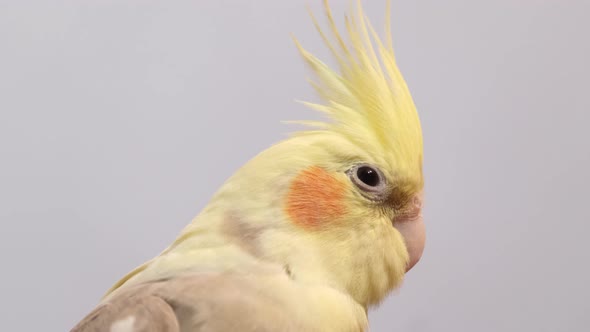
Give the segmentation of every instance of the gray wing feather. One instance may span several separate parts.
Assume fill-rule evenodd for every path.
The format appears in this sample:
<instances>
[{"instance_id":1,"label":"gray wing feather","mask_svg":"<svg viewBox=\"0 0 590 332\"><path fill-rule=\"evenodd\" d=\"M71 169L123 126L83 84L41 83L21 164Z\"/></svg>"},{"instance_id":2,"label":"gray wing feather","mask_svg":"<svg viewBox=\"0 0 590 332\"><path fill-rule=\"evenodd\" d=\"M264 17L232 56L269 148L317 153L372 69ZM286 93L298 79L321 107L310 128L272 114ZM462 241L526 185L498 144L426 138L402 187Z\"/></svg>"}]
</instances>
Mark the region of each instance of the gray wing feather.
<instances>
[{"instance_id":1,"label":"gray wing feather","mask_svg":"<svg viewBox=\"0 0 590 332\"><path fill-rule=\"evenodd\" d=\"M226 331L301 331L300 324L291 319L272 298L256 290L257 288L232 278L223 277L198 276L182 277L142 284L122 290L83 319L71 332L177 332Z\"/></svg>"},{"instance_id":2,"label":"gray wing feather","mask_svg":"<svg viewBox=\"0 0 590 332\"><path fill-rule=\"evenodd\" d=\"M147 294L139 294L132 296L119 298L115 301L101 305L94 310L72 329L71 332L176 332L180 331L179 324L175 314L171 306L159 297Z\"/></svg>"}]
</instances>

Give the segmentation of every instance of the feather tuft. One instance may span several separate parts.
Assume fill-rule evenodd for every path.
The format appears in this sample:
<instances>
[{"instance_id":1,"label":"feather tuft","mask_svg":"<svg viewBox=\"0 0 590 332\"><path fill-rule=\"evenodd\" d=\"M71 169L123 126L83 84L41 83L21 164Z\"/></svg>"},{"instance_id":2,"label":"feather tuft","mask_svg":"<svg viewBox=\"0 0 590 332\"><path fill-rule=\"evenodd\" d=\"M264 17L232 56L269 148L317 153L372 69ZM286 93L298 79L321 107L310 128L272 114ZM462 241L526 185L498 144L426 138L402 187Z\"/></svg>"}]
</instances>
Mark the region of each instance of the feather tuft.
<instances>
[{"instance_id":1,"label":"feather tuft","mask_svg":"<svg viewBox=\"0 0 590 332\"><path fill-rule=\"evenodd\" d=\"M321 134L323 132L337 133L345 137L373 156L387 156L386 163L417 186L423 186L422 169L423 142L419 116L406 83L397 65L392 45L390 28L391 24L390 13L391 3L387 0L387 8L385 41L381 40L363 11L360 0L358 0L353 15L345 17L345 36L339 32L327 1L324 0L325 14L329 27L329 34L323 30L316 18L310 10L310 16L322 39L336 61L339 70L334 70L308 51L294 38L295 44L306 63L312 70L314 78L310 83L322 98L323 104L303 103L308 107L325 114L332 120L319 127L317 121L313 122L313 133ZM297 134L310 134L305 131Z\"/></svg>"}]
</instances>

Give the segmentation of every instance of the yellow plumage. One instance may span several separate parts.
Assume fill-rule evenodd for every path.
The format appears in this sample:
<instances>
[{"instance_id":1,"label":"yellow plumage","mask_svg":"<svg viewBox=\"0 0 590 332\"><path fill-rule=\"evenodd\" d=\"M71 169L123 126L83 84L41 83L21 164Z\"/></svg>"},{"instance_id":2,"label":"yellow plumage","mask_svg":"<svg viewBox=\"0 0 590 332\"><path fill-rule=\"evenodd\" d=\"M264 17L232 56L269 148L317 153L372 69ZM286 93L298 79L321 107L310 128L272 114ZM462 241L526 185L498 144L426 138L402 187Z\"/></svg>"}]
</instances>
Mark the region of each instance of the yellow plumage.
<instances>
[{"instance_id":1,"label":"yellow plumage","mask_svg":"<svg viewBox=\"0 0 590 332\"><path fill-rule=\"evenodd\" d=\"M207 206L163 253L128 274L109 291L103 303L118 303L131 290L156 284L163 279L167 285L180 284L189 291L199 291L204 279L214 276L223 283L229 280L250 288L258 282L268 283L268 287L255 291L263 297L252 300L263 309L268 301L284 304L283 311L293 315L293 321L304 330L329 331L355 331L366 328L366 311L368 306L376 304L401 282L407 269L415 263L421 254L424 240L420 209L421 193L424 182L422 171L422 135L418 115L405 82L396 64L389 34L389 18L385 45L365 18L359 0L356 16L346 19L346 38L339 33L326 0L324 1L331 33L325 33L312 15L313 22L338 63L338 70L331 69L307 51L296 40L296 45L316 78L313 84L323 100L322 104L304 103L309 107L327 114L332 121L304 122L313 128L302 131L262 152L237 171L218 191ZM205 295L217 306L216 297L227 300L228 294L221 292ZM176 317L182 325L191 321Z\"/></svg>"},{"instance_id":2,"label":"yellow plumage","mask_svg":"<svg viewBox=\"0 0 590 332\"><path fill-rule=\"evenodd\" d=\"M317 82L311 82L326 104L303 103L311 108L327 114L336 122L328 124L321 122L301 122L319 129L340 134L374 157L384 157L380 161L398 172L397 177L411 179L413 184L423 187L422 167L423 149L422 135L419 117L406 83L396 64L390 33L390 15L386 15L386 44L383 43L365 16L360 1L357 1L357 15L346 19L346 30L350 43L339 33L327 2L324 2L331 33L335 40L330 40L328 34L323 31L311 13L314 24L339 65L339 72L332 69L303 48L296 39L296 43L302 55L317 77ZM387 12L390 13L390 1L388 1Z\"/></svg>"}]
</instances>

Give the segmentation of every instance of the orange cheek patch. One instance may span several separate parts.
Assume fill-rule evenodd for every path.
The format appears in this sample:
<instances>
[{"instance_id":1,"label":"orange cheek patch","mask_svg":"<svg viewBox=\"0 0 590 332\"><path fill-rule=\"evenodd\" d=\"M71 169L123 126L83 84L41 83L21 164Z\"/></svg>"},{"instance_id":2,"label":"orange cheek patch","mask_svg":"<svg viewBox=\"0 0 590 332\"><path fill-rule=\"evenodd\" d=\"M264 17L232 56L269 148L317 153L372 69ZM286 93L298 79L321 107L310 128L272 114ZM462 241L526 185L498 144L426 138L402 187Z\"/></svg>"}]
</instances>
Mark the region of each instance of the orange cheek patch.
<instances>
[{"instance_id":1,"label":"orange cheek patch","mask_svg":"<svg viewBox=\"0 0 590 332\"><path fill-rule=\"evenodd\" d=\"M320 227L325 224L335 220L342 216L345 211L345 206L343 201L346 185L321 168L317 167L310 167L297 175L292 182L288 191L286 200L285 211L294 223L306 227Z\"/></svg>"}]
</instances>

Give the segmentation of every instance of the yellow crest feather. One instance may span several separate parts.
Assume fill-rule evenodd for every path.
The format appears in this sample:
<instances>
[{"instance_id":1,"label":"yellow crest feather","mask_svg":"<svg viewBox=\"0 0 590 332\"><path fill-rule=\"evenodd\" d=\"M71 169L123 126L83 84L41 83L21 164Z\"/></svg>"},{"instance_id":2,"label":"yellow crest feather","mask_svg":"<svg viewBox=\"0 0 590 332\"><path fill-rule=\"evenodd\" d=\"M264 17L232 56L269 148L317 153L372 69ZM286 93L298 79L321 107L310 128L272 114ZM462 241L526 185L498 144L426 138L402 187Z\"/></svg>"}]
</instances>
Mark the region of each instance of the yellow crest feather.
<instances>
[{"instance_id":1,"label":"yellow crest feather","mask_svg":"<svg viewBox=\"0 0 590 332\"><path fill-rule=\"evenodd\" d=\"M295 38L295 42L301 54L316 76L316 81L311 83L325 103L321 104L303 102L306 106L326 114L333 119L333 124L318 121L300 122L318 129L310 131L305 131L299 134L327 131L339 133L358 146L373 155L383 157L396 173L413 183L412 187L423 187L422 160L423 146L420 122L414 103L404 79L396 64L390 33L390 1L387 1L386 44L380 39L363 12L360 1L357 1L356 15L345 18L346 33L349 43L339 33L329 7L328 0L323 0L333 42L324 31L311 12L312 19L320 35L337 62L339 69L339 73L333 70L302 47Z\"/></svg>"}]
</instances>

